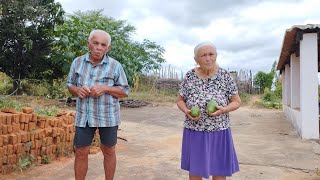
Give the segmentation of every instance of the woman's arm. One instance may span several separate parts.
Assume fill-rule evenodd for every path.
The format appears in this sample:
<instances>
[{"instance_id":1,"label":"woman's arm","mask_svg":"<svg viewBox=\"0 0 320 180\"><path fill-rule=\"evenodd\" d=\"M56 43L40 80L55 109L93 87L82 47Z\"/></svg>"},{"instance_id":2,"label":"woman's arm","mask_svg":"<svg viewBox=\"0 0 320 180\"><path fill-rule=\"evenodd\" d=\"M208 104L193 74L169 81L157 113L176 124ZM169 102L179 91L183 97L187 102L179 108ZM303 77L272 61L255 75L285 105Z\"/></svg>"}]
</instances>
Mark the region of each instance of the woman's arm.
<instances>
[{"instance_id":1,"label":"woman's arm","mask_svg":"<svg viewBox=\"0 0 320 180\"><path fill-rule=\"evenodd\" d=\"M218 110L213 113L209 114L211 116L216 116L233 111L239 108L241 104L241 100L239 95L237 94L233 96L231 96L230 101L230 103L226 106L222 107L224 106L217 106Z\"/></svg>"},{"instance_id":2,"label":"woman's arm","mask_svg":"<svg viewBox=\"0 0 320 180\"><path fill-rule=\"evenodd\" d=\"M201 115L197 117L195 117L195 118L190 115L191 110L188 108L183 97L180 95L178 95L176 102L177 105L180 110L190 119L195 121L199 120L199 119Z\"/></svg>"}]
</instances>

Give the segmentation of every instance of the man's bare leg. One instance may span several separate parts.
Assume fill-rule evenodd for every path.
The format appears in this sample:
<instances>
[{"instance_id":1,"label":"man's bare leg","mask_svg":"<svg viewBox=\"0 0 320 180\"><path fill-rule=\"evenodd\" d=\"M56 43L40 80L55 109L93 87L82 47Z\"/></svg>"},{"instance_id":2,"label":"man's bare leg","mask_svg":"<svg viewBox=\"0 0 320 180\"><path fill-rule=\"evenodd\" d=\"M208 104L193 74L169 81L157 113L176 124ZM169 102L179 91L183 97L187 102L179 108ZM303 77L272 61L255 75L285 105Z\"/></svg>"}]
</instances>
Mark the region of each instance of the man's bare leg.
<instances>
[{"instance_id":1,"label":"man's bare leg","mask_svg":"<svg viewBox=\"0 0 320 180\"><path fill-rule=\"evenodd\" d=\"M85 146L87 147L75 148L75 161L74 165L75 177L76 180L85 180L86 174L87 174L88 166L88 155L90 150L90 146Z\"/></svg>"},{"instance_id":2,"label":"man's bare leg","mask_svg":"<svg viewBox=\"0 0 320 180\"><path fill-rule=\"evenodd\" d=\"M115 146L109 147L102 144L101 145L101 149L103 153L104 157L104 161L105 179L108 180L113 180L115 172L116 166L116 159Z\"/></svg>"}]
</instances>

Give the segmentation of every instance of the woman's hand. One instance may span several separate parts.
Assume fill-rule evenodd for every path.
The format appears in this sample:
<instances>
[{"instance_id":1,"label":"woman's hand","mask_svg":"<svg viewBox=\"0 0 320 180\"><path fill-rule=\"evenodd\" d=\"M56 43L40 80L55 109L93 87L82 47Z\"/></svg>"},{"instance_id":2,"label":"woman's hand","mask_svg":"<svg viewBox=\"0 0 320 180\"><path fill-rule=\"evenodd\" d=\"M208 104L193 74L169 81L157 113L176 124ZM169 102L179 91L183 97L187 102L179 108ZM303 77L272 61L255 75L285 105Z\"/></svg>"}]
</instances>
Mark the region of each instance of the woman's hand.
<instances>
[{"instance_id":1,"label":"woman's hand","mask_svg":"<svg viewBox=\"0 0 320 180\"><path fill-rule=\"evenodd\" d=\"M201 115L201 113L198 117L194 117L190 115L191 110L189 109L188 109L183 112L187 115L188 119L192 120L193 121L198 121L200 119Z\"/></svg>"},{"instance_id":2,"label":"woman's hand","mask_svg":"<svg viewBox=\"0 0 320 180\"><path fill-rule=\"evenodd\" d=\"M226 107L221 106L217 106L218 111L217 109L215 112L211 113L209 113L209 116L219 116L220 115L228 112Z\"/></svg>"}]
</instances>

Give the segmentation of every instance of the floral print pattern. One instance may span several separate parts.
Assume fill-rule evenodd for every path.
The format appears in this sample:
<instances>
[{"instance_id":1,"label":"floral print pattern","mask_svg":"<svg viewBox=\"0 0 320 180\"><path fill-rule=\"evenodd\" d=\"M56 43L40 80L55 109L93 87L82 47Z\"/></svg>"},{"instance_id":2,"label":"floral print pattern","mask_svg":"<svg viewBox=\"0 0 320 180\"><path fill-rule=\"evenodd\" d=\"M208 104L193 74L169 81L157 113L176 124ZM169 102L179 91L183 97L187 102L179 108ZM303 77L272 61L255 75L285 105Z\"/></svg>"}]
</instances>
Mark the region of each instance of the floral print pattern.
<instances>
[{"instance_id":1,"label":"floral print pattern","mask_svg":"<svg viewBox=\"0 0 320 180\"><path fill-rule=\"evenodd\" d=\"M213 99L217 102L219 106L225 106L229 104L229 99L234 95L238 94L238 89L236 84L229 72L224 69L219 68L218 72L211 77L207 79L202 79L197 76L194 69L187 72L183 81L180 85L179 93L184 99L188 108L191 109L192 106L198 106L201 111L201 115L198 121L189 120L187 116L184 123L184 127L190 129L198 131L211 131L222 130L227 129L230 125L229 113L225 113L218 116L209 116L207 113L207 103Z\"/></svg>"}]
</instances>

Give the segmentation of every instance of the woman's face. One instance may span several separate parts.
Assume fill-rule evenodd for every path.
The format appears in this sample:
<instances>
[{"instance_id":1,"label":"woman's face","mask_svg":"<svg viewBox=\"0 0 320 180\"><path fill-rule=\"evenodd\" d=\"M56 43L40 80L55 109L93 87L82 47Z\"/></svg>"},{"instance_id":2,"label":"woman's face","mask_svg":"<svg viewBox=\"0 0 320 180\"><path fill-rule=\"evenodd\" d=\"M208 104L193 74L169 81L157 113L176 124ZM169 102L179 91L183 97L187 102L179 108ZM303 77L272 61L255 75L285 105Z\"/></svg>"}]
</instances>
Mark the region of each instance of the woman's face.
<instances>
[{"instance_id":1,"label":"woman's face","mask_svg":"<svg viewBox=\"0 0 320 180\"><path fill-rule=\"evenodd\" d=\"M216 49L209 45L205 45L207 46L202 46L202 47L198 49L198 52L196 56L196 61L200 66L203 70L210 70L214 69L216 61L217 55Z\"/></svg>"}]
</instances>

